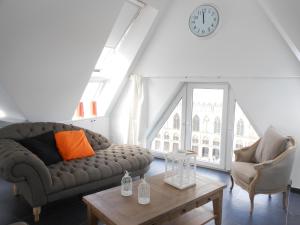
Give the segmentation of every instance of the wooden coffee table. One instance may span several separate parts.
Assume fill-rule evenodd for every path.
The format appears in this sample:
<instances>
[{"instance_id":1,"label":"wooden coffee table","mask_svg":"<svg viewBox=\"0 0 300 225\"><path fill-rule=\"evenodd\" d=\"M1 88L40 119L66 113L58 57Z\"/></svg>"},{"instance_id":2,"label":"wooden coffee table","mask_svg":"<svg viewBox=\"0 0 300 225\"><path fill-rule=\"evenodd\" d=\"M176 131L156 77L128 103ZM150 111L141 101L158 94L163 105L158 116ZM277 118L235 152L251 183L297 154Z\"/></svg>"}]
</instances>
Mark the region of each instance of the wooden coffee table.
<instances>
[{"instance_id":1,"label":"wooden coffee table","mask_svg":"<svg viewBox=\"0 0 300 225\"><path fill-rule=\"evenodd\" d=\"M226 185L201 176L197 176L197 185L184 190L179 190L163 182L164 174L161 174L147 178L151 186L151 202L147 205L139 205L137 198L137 187L140 181L133 182L133 196L127 197L120 196L120 187L116 187L83 197L83 200L87 206L88 216L88 225L96 225L99 220L106 225L156 225L160 224L165 225L197 225L204 224L214 219L216 225L221 225L222 217L222 204L223 190ZM202 206L211 201L213 204L213 210L208 210Z\"/></svg>"}]
</instances>

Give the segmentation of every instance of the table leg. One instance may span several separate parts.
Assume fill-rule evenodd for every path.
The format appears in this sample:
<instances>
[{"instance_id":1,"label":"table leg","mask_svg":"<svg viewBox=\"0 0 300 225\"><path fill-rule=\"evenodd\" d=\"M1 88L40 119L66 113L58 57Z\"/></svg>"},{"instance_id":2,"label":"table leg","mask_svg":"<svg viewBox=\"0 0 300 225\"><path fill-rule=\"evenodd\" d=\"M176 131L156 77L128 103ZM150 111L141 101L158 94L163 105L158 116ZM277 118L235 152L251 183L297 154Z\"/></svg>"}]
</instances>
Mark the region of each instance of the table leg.
<instances>
[{"instance_id":1,"label":"table leg","mask_svg":"<svg viewBox=\"0 0 300 225\"><path fill-rule=\"evenodd\" d=\"M213 207L215 218L215 224L217 225L221 225L222 221L222 205L223 195L223 191L222 189L219 193L217 198L213 200Z\"/></svg>"},{"instance_id":2,"label":"table leg","mask_svg":"<svg viewBox=\"0 0 300 225\"><path fill-rule=\"evenodd\" d=\"M93 213L90 207L87 207L88 224L89 225L97 225L98 223L98 221L96 217Z\"/></svg>"}]
</instances>

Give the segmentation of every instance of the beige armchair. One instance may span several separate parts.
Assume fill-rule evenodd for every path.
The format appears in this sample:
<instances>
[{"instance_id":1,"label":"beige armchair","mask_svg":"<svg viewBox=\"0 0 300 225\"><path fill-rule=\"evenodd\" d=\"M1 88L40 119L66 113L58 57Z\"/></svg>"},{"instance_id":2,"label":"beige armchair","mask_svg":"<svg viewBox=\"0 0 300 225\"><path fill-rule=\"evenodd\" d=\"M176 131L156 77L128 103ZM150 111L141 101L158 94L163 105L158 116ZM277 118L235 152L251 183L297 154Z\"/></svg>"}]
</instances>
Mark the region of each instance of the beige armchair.
<instances>
[{"instance_id":1,"label":"beige armchair","mask_svg":"<svg viewBox=\"0 0 300 225\"><path fill-rule=\"evenodd\" d=\"M251 201L250 213L253 213L254 203L254 198L255 194L269 194L270 197L273 193L283 192L283 208L286 209L287 203L288 185L290 181L290 177L295 153L295 140L291 137L279 137L277 133L274 138L274 128L269 128L264 135L264 136L251 146L243 148L234 152L236 161L232 162L231 175L231 183L232 181L231 191L235 183L241 187L249 193L250 203ZM270 145L270 141L276 142Z\"/></svg>"}]
</instances>

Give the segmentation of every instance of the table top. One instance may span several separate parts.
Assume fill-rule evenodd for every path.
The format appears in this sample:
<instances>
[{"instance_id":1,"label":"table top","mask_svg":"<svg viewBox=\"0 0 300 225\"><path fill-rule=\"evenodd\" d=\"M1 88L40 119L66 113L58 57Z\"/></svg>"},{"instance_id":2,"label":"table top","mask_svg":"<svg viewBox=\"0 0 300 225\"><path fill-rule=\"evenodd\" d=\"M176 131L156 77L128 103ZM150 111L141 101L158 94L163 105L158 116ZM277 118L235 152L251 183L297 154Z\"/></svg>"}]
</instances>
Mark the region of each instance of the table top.
<instances>
[{"instance_id":1,"label":"table top","mask_svg":"<svg viewBox=\"0 0 300 225\"><path fill-rule=\"evenodd\" d=\"M147 205L142 205L138 204L138 197L137 188L141 180L133 181L133 195L128 197L121 196L120 186L89 195L85 196L83 200L85 203L100 215L112 224L123 225L133 225L144 224L152 219L167 213L177 208L187 204L197 199L206 198L209 196L213 195L219 191L224 189L226 185L203 176L197 175L196 185L184 190L179 190L167 184L163 181L164 177L164 173L155 176L149 177L145 180L150 183L151 193L151 202Z\"/></svg>"}]
</instances>

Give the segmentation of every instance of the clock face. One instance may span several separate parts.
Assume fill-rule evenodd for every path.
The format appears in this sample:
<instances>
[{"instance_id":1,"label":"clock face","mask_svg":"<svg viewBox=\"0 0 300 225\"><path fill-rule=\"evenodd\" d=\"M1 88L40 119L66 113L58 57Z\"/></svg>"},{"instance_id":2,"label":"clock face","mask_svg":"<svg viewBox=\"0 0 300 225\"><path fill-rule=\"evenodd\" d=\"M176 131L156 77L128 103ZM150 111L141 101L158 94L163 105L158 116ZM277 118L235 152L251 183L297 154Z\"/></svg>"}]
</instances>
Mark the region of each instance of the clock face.
<instances>
[{"instance_id":1,"label":"clock face","mask_svg":"<svg viewBox=\"0 0 300 225\"><path fill-rule=\"evenodd\" d=\"M207 36L211 34L215 31L218 26L219 22L219 14L216 8L210 5L202 5L193 10L189 20L189 25L191 32L197 36L202 37Z\"/></svg>"}]
</instances>

